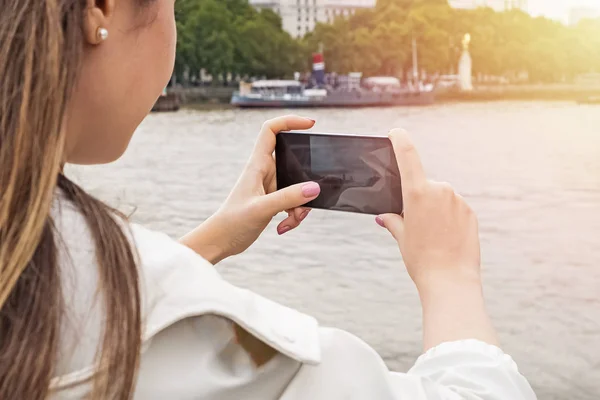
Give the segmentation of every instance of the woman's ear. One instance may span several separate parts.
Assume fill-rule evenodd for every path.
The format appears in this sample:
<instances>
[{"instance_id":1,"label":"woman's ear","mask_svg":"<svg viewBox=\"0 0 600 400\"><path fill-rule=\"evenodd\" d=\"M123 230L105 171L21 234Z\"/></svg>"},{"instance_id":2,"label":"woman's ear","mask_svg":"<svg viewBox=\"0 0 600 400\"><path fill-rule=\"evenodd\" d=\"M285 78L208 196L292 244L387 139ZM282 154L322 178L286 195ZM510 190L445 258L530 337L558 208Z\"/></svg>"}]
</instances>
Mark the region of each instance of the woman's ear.
<instances>
[{"instance_id":1,"label":"woman's ear","mask_svg":"<svg viewBox=\"0 0 600 400\"><path fill-rule=\"evenodd\" d=\"M90 45L98 45L107 39L115 9L117 0L87 0L86 8L84 14L83 29L86 42Z\"/></svg>"}]
</instances>

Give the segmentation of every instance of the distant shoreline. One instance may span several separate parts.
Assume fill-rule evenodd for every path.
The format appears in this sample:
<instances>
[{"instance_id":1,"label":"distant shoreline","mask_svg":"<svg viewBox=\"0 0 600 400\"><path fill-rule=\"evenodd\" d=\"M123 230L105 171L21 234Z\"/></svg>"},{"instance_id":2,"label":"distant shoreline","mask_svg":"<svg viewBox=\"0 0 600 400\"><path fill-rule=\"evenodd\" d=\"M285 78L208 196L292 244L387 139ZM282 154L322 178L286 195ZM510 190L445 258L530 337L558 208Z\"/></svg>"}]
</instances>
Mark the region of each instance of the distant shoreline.
<instances>
[{"instance_id":1,"label":"distant shoreline","mask_svg":"<svg viewBox=\"0 0 600 400\"><path fill-rule=\"evenodd\" d=\"M476 102L513 100L518 101L583 101L591 97L595 97L600 96L600 84L592 86L568 84L549 84L547 85L506 85L488 86L482 85L478 86L471 92L449 91L437 93L436 99L441 103L448 102Z\"/></svg>"},{"instance_id":2,"label":"distant shoreline","mask_svg":"<svg viewBox=\"0 0 600 400\"><path fill-rule=\"evenodd\" d=\"M600 84L591 86L587 85L561 84L548 84L544 85L479 85L471 92L462 92L455 90L440 90L436 96L436 104L464 102L516 101L566 101L581 102L593 97L600 97ZM186 108L199 109L217 109L230 108L229 102L232 94L238 88L233 86L228 87L218 86L203 86L201 87L178 88L171 91L180 97L182 106Z\"/></svg>"}]
</instances>

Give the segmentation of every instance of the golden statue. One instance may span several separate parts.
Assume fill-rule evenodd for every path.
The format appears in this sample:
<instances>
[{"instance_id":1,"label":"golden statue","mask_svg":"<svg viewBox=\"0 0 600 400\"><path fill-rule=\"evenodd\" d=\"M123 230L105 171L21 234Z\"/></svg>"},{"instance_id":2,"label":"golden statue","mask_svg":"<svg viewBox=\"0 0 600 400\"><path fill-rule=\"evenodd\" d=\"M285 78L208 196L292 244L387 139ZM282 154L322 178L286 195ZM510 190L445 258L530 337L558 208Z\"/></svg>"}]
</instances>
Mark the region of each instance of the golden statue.
<instances>
[{"instance_id":1,"label":"golden statue","mask_svg":"<svg viewBox=\"0 0 600 400\"><path fill-rule=\"evenodd\" d=\"M462 41L463 46L463 50L462 54L460 58L458 72L459 70L460 84L461 91L468 92L473 90L472 77L472 59L469 53L469 46L471 39L471 35L467 33L464 37Z\"/></svg>"},{"instance_id":2,"label":"golden statue","mask_svg":"<svg viewBox=\"0 0 600 400\"><path fill-rule=\"evenodd\" d=\"M471 40L471 36L468 32L464 37L462 41L463 47L464 50L467 51L469 50L469 45Z\"/></svg>"}]
</instances>

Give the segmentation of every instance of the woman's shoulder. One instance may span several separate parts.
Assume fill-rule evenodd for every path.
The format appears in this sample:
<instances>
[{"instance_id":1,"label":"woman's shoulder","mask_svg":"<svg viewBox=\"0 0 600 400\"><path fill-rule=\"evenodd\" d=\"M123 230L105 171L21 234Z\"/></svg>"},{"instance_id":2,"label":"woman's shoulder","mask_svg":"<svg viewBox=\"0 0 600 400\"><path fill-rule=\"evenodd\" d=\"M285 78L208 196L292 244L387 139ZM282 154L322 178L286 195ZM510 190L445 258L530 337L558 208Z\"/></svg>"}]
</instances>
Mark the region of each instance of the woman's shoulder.
<instances>
[{"instance_id":1,"label":"woman's shoulder","mask_svg":"<svg viewBox=\"0 0 600 400\"><path fill-rule=\"evenodd\" d=\"M247 332L278 351L302 362L315 363L319 361L320 355L318 340L318 324L315 318L265 298L249 290L232 285L221 277L216 268L190 249L162 233L152 231L134 223L131 229L139 255L145 295L144 304L147 323L144 332L145 339L149 339L164 329L182 319L204 315L217 315L227 319Z\"/></svg>"}]
</instances>

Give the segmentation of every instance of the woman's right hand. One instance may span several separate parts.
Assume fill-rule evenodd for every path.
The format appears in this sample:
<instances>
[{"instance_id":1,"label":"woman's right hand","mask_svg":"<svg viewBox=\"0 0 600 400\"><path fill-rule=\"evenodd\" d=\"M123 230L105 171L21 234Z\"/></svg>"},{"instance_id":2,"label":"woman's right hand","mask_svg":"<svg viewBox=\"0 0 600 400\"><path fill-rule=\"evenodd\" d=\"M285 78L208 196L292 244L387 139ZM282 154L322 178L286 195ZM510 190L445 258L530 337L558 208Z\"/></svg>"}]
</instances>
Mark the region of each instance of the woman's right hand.
<instances>
[{"instance_id":1,"label":"woman's right hand","mask_svg":"<svg viewBox=\"0 0 600 400\"><path fill-rule=\"evenodd\" d=\"M449 184L434 182L427 180L418 154L407 133L401 130L393 130L390 135L401 174L404 209L403 217L394 214L382 215L377 218L378 223L383 224L392 234L398 243L405 263L410 275L419 289L423 289L431 281L454 279L480 280L480 249L477 218L466 202L453 189Z\"/></svg>"},{"instance_id":2,"label":"woman's right hand","mask_svg":"<svg viewBox=\"0 0 600 400\"><path fill-rule=\"evenodd\" d=\"M477 217L465 201L447 184L427 180L418 154L407 133L401 130L394 130L390 134L401 176L404 207L403 216L392 214L377 216L377 222L389 230L398 243L407 269L419 292L424 310L424 323L425 347L429 348L446 341L476 338L495 345L496 338L484 308L480 270L480 248Z\"/></svg>"}]
</instances>

